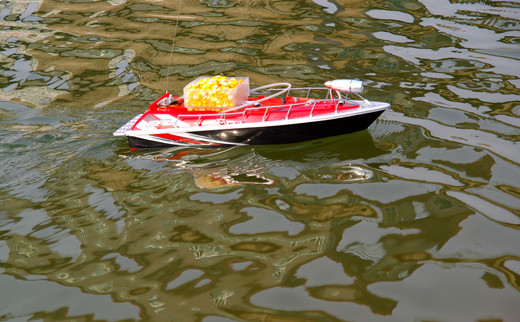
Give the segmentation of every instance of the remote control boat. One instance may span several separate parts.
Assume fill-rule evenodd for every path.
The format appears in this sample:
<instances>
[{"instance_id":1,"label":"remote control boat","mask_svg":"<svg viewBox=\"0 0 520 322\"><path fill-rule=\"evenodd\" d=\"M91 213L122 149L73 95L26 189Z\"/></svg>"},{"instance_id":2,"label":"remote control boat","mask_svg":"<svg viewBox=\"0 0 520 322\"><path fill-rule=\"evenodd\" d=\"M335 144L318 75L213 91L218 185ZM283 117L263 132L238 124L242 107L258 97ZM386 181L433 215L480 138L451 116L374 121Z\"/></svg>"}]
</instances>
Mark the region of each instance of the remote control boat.
<instances>
[{"instance_id":1,"label":"remote control boat","mask_svg":"<svg viewBox=\"0 0 520 322\"><path fill-rule=\"evenodd\" d=\"M389 107L389 103L371 102L359 96L363 88L362 82L355 80L335 80L326 82L324 87L293 88L287 83L277 83L249 90L249 78L228 78L224 76L199 77L184 88L183 96L175 97L167 93L152 103L146 112L135 117L112 134L116 136L127 136L131 148L155 148L177 146L217 147L222 146L282 144L301 142L365 130ZM350 99L348 94L356 94L360 99Z\"/></svg>"}]
</instances>

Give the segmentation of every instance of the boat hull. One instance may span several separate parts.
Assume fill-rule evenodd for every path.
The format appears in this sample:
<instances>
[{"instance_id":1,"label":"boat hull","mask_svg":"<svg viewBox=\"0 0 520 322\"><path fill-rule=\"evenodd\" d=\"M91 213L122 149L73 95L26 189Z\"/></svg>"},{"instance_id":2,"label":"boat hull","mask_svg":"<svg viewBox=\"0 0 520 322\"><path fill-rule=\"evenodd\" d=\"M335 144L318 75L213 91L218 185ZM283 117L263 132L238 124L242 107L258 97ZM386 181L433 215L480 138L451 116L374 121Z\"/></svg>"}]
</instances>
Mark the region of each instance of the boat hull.
<instances>
[{"instance_id":1,"label":"boat hull","mask_svg":"<svg viewBox=\"0 0 520 322\"><path fill-rule=\"evenodd\" d=\"M252 126L217 128L206 130L199 128L189 128L181 130L167 131L163 133L136 135L128 135L129 146L133 148L159 148L175 146L191 146L210 147L244 145L259 145L288 144L313 140L365 130L386 110L382 108L366 113L354 115L337 115L331 118L310 118L305 122L284 122L277 124L270 124L266 122Z\"/></svg>"}]
</instances>

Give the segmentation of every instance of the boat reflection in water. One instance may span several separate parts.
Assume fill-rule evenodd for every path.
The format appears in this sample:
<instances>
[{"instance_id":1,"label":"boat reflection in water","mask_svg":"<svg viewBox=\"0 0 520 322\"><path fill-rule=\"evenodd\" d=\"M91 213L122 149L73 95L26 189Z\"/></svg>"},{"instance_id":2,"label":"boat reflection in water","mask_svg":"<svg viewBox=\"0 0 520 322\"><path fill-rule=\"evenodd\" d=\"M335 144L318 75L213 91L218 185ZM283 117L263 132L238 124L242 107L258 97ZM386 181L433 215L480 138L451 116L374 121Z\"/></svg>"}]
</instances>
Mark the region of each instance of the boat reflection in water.
<instances>
[{"instance_id":1,"label":"boat reflection in water","mask_svg":"<svg viewBox=\"0 0 520 322\"><path fill-rule=\"evenodd\" d=\"M375 174L369 169L351 164L348 160L356 159L361 155L377 156L385 152L376 147L369 133L364 131L355 134L339 136L322 141L318 140L297 144L270 146L215 148L176 147L163 149L128 152L122 149L120 156L129 159L154 161L171 165L171 170L165 170L165 173L174 174L181 172L189 172L193 175L195 184L200 188L214 189L226 186L233 186L245 184L274 185L277 180L266 176L270 168L282 164L294 164L307 169L310 163L314 170L318 170L313 163L320 163L319 171L312 171L301 175L309 180L320 179L330 182L351 182L367 180L371 179ZM247 153L244 158L243 153ZM234 160L231 164L230 160Z\"/></svg>"}]
</instances>

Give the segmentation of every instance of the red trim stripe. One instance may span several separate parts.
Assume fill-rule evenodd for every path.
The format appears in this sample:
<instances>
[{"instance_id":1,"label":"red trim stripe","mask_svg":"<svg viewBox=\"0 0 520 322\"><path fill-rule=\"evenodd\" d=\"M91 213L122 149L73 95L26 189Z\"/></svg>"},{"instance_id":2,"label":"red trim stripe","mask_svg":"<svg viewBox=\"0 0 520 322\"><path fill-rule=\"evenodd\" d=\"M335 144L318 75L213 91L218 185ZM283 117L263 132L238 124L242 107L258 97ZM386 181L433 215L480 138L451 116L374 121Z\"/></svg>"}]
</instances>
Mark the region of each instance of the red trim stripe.
<instances>
[{"instance_id":1,"label":"red trim stripe","mask_svg":"<svg viewBox=\"0 0 520 322\"><path fill-rule=\"evenodd\" d=\"M179 142L195 144L204 145L216 145L214 144L202 141L195 140L183 137L170 134L155 134L151 136L162 138L165 139Z\"/></svg>"}]
</instances>

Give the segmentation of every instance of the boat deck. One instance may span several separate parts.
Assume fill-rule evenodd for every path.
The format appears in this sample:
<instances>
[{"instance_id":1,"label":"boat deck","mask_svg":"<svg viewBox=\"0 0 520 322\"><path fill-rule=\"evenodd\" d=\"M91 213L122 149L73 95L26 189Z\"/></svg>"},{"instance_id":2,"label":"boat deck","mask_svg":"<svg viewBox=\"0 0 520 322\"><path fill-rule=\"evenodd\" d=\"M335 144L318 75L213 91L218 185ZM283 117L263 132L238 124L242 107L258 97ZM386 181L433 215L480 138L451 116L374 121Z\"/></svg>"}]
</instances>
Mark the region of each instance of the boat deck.
<instances>
[{"instance_id":1,"label":"boat deck","mask_svg":"<svg viewBox=\"0 0 520 322\"><path fill-rule=\"evenodd\" d=\"M359 108L359 104L345 103L340 103L336 100L323 100L304 98L287 97L284 99L274 98L258 103L258 106L250 106L237 111L223 113L217 110L189 109L182 105L177 105L169 107L161 107L153 103L143 118L147 122L147 127L168 128L177 127L200 126L237 124L280 121L319 116Z\"/></svg>"}]
</instances>

